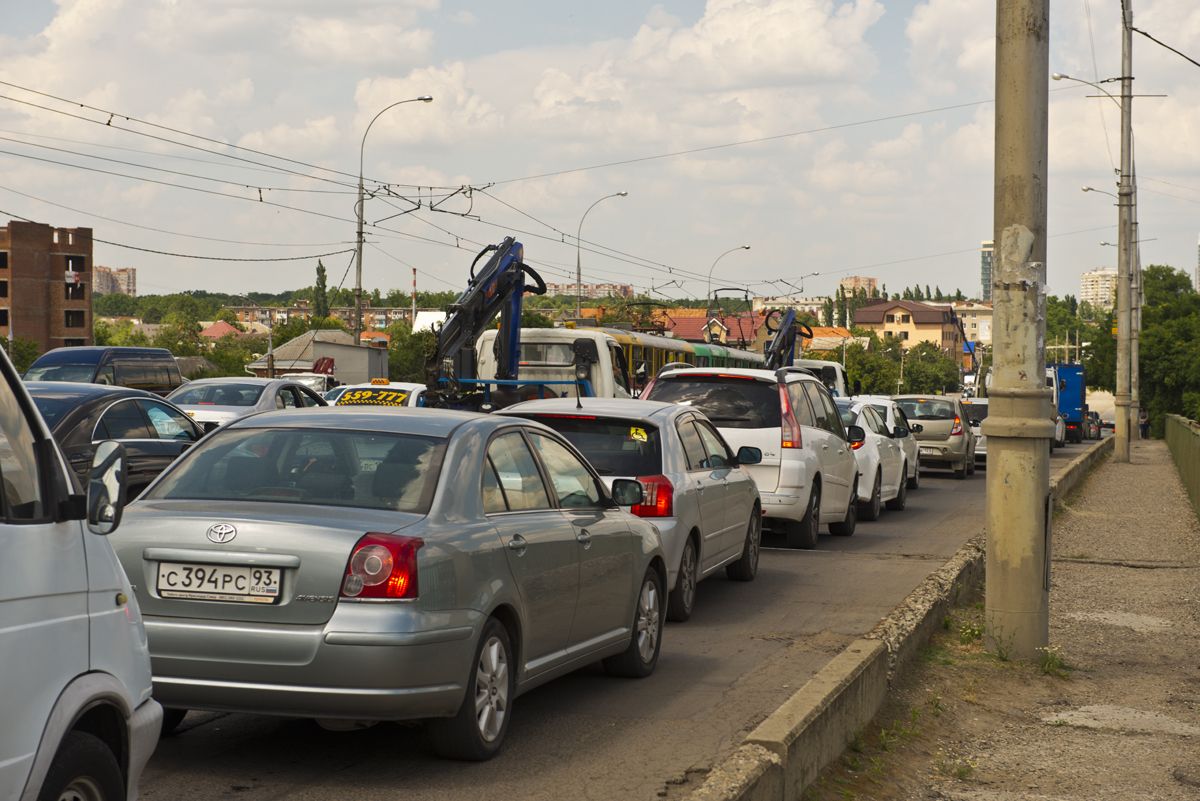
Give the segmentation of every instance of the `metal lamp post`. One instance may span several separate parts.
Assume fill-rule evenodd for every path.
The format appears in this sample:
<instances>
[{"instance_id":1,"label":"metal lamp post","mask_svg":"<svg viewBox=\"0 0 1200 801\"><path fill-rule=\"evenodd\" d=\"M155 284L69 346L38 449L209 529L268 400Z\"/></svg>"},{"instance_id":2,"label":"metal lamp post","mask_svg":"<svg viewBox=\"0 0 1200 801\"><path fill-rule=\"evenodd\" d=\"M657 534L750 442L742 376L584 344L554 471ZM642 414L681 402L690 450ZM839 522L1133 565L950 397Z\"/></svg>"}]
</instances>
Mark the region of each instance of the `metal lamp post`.
<instances>
[{"instance_id":1,"label":"metal lamp post","mask_svg":"<svg viewBox=\"0 0 1200 801\"><path fill-rule=\"evenodd\" d=\"M706 299L708 299L711 307L712 302L711 295L711 281L712 275L718 262L726 256L739 250L750 250L750 245L742 245L730 249L721 254L715 259L710 268L707 279L706 290Z\"/></svg>"},{"instance_id":2,"label":"metal lamp post","mask_svg":"<svg viewBox=\"0 0 1200 801\"><path fill-rule=\"evenodd\" d=\"M607 199L615 197L627 197L628 191L620 191L602 197L593 202L584 213L580 220L577 232L576 242L577 246L577 259L576 282L577 292L576 319L581 318L582 283L581 270L581 242L580 240L583 223L590 211L598 204Z\"/></svg>"},{"instance_id":3,"label":"metal lamp post","mask_svg":"<svg viewBox=\"0 0 1200 801\"><path fill-rule=\"evenodd\" d=\"M355 260L356 266L354 329L355 346L359 344L362 327L361 321L362 307L362 265L364 214L364 187L363 168L366 137L374 123L385 112L399 105L415 102L432 102L433 97L426 95L395 102L380 110L372 119L364 132L360 146L360 166L358 179L356 211L357 225Z\"/></svg>"}]
</instances>

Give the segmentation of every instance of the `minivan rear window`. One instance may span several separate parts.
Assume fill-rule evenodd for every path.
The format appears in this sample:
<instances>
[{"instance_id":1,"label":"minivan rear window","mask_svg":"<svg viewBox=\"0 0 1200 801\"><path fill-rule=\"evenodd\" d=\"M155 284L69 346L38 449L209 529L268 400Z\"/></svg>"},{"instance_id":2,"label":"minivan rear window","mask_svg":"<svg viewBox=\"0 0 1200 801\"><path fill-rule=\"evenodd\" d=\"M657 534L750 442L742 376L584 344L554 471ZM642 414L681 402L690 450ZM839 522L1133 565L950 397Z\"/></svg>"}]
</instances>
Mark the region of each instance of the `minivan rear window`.
<instances>
[{"instance_id":1,"label":"minivan rear window","mask_svg":"<svg viewBox=\"0 0 1200 801\"><path fill-rule=\"evenodd\" d=\"M610 418L593 418L582 413L581 415L529 415L530 419L536 420L556 430L575 446L587 459L600 475L628 477L656 475L662 473L662 457L660 435L658 428L641 421Z\"/></svg>"},{"instance_id":2,"label":"minivan rear window","mask_svg":"<svg viewBox=\"0 0 1200 801\"><path fill-rule=\"evenodd\" d=\"M702 410L718 428L758 429L765 428L779 428L781 424L780 402L777 385L747 377L716 375L695 375L672 377L668 374L660 378L652 387L645 399L690 406Z\"/></svg>"},{"instance_id":3,"label":"minivan rear window","mask_svg":"<svg viewBox=\"0 0 1200 801\"><path fill-rule=\"evenodd\" d=\"M96 371L95 363L89 364L52 363L40 365L32 365L23 376L26 381L61 381L90 383Z\"/></svg>"},{"instance_id":4,"label":"minivan rear window","mask_svg":"<svg viewBox=\"0 0 1200 801\"><path fill-rule=\"evenodd\" d=\"M956 415L954 404L949 401L938 399L897 399L896 402L910 419L921 420L952 420Z\"/></svg>"},{"instance_id":5,"label":"minivan rear window","mask_svg":"<svg viewBox=\"0 0 1200 801\"><path fill-rule=\"evenodd\" d=\"M967 417L971 423L978 424L988 417L988 404L970 404L964 403L964 408Z\"/></svg>"}]
</instances>

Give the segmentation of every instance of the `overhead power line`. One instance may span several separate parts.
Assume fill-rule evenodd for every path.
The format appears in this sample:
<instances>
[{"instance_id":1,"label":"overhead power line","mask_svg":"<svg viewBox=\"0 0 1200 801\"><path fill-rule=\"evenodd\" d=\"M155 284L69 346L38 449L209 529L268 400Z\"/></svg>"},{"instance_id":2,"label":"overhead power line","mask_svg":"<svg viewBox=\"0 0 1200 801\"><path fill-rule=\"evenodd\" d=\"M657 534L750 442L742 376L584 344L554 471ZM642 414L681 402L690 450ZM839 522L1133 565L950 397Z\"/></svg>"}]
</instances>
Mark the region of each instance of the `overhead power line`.
<instances>
[{"instance_id":1,"label":"overhead power line","mask_svg":"<svg viewBox=\"0 0 1200 801\"><path fill-rule=\"evenodd\" d=\"M1178 55L1196 66L1200 67L1200 62L1177 49L1165 43L1146 32L1138 28L1131 26L1131 30L1147 38L1164 48Z\"/></svg>"}]
</instances>

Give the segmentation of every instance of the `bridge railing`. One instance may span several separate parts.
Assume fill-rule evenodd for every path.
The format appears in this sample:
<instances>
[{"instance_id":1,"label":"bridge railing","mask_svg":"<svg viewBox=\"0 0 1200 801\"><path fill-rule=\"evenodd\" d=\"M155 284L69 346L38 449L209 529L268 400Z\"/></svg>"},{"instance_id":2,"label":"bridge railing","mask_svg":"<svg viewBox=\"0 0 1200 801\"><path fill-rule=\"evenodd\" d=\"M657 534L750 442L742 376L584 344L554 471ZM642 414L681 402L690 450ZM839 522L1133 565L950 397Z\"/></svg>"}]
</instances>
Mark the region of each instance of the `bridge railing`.
<instances>
[{"instance_id":1,"label":"bridge railing","mask_svg":"<svg viewBox=\"0 0 1200 801\"><path fill-rule=\"evenodd\" d=\"M1200 514L1200 424L1180 416L1168 414L1165 418L1165 439L1182 481L1188 493L1194 509Z\"/></svg>"}]
</instances>

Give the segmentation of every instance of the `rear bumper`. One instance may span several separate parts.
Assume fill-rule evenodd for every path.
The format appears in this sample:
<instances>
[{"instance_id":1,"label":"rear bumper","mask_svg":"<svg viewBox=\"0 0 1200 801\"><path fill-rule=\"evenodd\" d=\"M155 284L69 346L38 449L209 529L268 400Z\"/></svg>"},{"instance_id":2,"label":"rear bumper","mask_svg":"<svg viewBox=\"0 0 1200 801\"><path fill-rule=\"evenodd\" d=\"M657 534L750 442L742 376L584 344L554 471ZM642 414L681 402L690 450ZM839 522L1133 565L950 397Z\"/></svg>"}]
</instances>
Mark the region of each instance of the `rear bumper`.
<instances>
[{"instance_id":1,"label":"rear bumper","mask_svg":"<svg viewBox=\"0 0 1200 801\"><path fill-rule=\"evenodd\" d=\"M478 635L486 618L474 609L421 613L394 605L355 604L340 608L325 626L287 626L163 618L146 618L152 662L155 697L163 706L286 716L372 720L397 720L453 716L461 703Z\"/></svg>"},{"instance_id":2,"label":"rear bumper","mask_svg":"<svg viewBox=\"0 0 1200 801\"><path fill-rule=\"evenodd\" d=\"M135 709L129 721L129 755L127 793L128 801L135 801L138 796L138 787L141 775L158 742L161 730L162 718L162 706L153 699L148 699Z\"/></svg>"},{"instance_id":3,"label":"rear bumper","mask_svg":"<svg viewBox=\"0 0 1200 801\"><path fill-rule=\"evenodd\" d=\"M808 490L797 488L774 492L760 492L762 513L765 518L799 521L803 518L808 506Z\"/></svg>"},{"instance_id":4,"label":"rear bumper","mask_svg":"<svg viewBox=\"0 0 1200 801\"><path fill-rule=\"evenodd\" d=\"M965 440L955 443L948 443L944 440L918 442L919 461L923 467L933 467L951 465L961 465L966 461L967 453Z\"/></svg>"}]
</instances>

